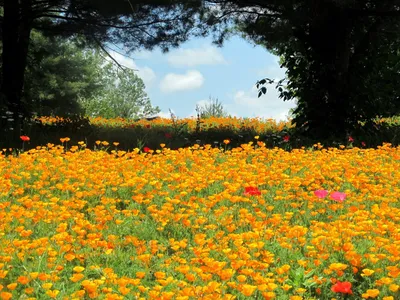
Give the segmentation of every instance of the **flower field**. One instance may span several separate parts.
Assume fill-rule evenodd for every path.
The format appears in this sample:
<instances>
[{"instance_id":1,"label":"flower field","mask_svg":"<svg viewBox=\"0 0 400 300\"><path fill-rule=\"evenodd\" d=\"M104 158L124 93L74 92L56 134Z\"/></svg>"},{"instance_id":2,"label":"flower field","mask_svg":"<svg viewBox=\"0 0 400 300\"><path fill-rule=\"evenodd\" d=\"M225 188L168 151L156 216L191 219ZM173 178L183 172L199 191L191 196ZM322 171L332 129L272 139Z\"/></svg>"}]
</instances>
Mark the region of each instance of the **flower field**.
<instances>
[{"instance_id":1,"label":"flower field","mask_svg":"<svg viewBox=\"0 0 400 300\"><path fill-rule=\"evenodd\" d=\"M161 150L141 152L138 148L130 152L118 150L116 142L108 151L86 149L83 142L71 147L64 138L62 146L49 145L24 152L17 156L0 154L0 299L291 299L400 299L400 149L385 144L377 149L341 148L325 148L319 144L312 149L300 149L289 152L277 148L269 149L259 140L231 149L197 145L172 151L161 144ZM104 142L97 145L110 145Z\"/></svg>"}]
</instances>

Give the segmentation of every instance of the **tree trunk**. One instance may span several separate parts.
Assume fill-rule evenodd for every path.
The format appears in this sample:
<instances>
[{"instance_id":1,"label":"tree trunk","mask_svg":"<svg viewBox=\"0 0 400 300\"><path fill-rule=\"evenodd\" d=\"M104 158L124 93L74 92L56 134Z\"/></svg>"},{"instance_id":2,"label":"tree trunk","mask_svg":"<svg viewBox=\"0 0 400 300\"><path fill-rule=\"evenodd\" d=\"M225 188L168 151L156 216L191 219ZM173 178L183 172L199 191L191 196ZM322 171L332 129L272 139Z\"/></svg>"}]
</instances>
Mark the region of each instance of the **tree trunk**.
<instances>
[{"instance_id":1,"label":"tree trunk","mask_svg":"<svg viewBox=\"0 0 400 300\"><path fill-rule=\"evenodd\" d=\"M13 113L14 124L10 124L10 128L13 128L14 136L18 137L21 132L21 124L22 118L26 116L27 112L22 102L22 96L24 81L24 77L31 32L33 19L31 1L27 0L22 1L14 0L4 0L4 16L2 26L2 40L3 44L2 63L2 74L1 91L6 108Z\"/></svg>"},{"instance_id":2,"label":"tree trunk","mask_svg":"<svg viewBox=\"0 0 400 300\"><path fill-rule=\"evenodd\" d=\"M319 7L323 11L318 11L316 16L311 25L309 41L310 45L313 49L313 56L312 71L319 82L309 83L314 87L313 104L309 106L311 112L310 121L320 138L325 138L334 135L344 136L349 128L349 121L351 115L349 81L349 62L351 51L351 33L353 20L346 13L339 8L335 7Z\"/></svg>"}]
</instances>

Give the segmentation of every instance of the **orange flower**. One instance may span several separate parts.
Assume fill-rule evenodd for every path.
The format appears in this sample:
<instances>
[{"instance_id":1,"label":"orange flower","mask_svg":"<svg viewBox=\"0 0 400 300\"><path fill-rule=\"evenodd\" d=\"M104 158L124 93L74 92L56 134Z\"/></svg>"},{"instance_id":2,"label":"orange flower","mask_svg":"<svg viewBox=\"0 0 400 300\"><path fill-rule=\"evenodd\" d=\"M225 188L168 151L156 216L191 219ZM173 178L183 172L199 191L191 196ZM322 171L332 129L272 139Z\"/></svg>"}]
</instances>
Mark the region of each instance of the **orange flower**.
<instances>
[{"instance_id":1,"label":"orange flower","mask_svg":"<svg viewBox=\"0 0 400 300\"><path fill-rule=\"evenodd\" d=\"M85 276L81 273L76 273L72 275L69 279L73 282L77 282L84 278Z\"/></svg>"},{"instance_id":2,"label":"orange flower","mask_svg":"<svg viewBox=\"0 0 400 300\"><path fill-rule=\"evenodd\" d=\"M1 292L0 294L0 298L3 300L8 300L12 298L12 293L6 292Z\"/></svg>"},{"instance_id":3,"label":"orange flower","mask_svg":"<svg viewBox=\"0 0 400 300\"><path fill-rule=\"evenodd\" d=\"M246 284L245 283L242 287L241 293L246 296L249 297L257 290L257 286Z\"/></svg>"},{"instance_id":4,"label":"orange flower","mask_svg":"<svg viewBox=\"0 0 400 300\"><path fill-rule=\"evenodd\" d=\"M18 283L10 283L12 284L8 284L7 287L9 290L13 290L17 287Z\"/></svg>"},{"instance_id":5,"label":"orange flower","mask_svg":"<svg viewBox=\"0 0 400 300\"><path fill-rule=\"evenodd\" d=\"M17 280L18 282L25 285L29 283L30 280L29 279L27 276L19 276Z\"/></svg>"},{"instance_id":6,"label":"orange flower","mask_svg":"<svg viewBox=\"0 0 400 300\"><path fill-rule=\"evenodd\" d=\"M375 289L369 289L364 293L362 294L362 298L368 299L369 298L374 298L378 297L379 293L380 294L379 290Z\"/></svg>"}]
</instances>

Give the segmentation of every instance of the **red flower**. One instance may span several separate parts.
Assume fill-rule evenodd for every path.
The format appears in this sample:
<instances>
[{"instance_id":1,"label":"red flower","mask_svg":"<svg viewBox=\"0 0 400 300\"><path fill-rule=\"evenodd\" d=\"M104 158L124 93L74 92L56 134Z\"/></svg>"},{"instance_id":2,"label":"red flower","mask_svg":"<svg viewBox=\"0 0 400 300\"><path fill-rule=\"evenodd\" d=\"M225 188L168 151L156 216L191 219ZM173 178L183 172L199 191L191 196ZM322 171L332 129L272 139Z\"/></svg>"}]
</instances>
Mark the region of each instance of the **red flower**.
<instances>
[{"instance_id":1,"label":"red flower","mask_svg":"<svg viewBox=\"0 0 400 300\"><path fill-rule=\"evenodd\" d=\"M349 282L343 282L337 281L337 283L336 284L332 286L331 290L336 293L349 294L353 294L351 290L352 286L353 285Z\"/></svg>"},{"instance_id":2,"label":"red flower","mask_svg":"<svg viewBox=\"0 0 400 300\"><path fill-rule=\"evenodd\" d=\"M146 147L143 148L143 150L146 154L147 153L151 150L150 148L146 146Z\"/></svg>"},{"instance_id":3,"label":"red flower","mask_svg":"<svg viewBox=\"0 0 400 300\"><path fill-rule=\"evenodd\" d=\"M30 138L27 136L20 136L20 137L23 142L30 141Z\"/></svg>"},{"instance_id":4,"label":"red flower","mask_svg":"<svg viewBox=\"0 0 400 300\"><path fill-rule=\"evenodd\" d=\"M361 144L364 148L366 145L367 144L363 141L362 140Z\"/></svg>"},{"instance_id":5,"label":"red flower","mask_svg":"<svg viewBox=\"0 0 400 300\"><path fill-rule=\"evenodd\" d=\"M172 134L169 133L165 133L165 137L169 139L170 138L172 138Z\"/></svg>"},{"instance_id":6,"label":"red flower","mask_svg":"<svg viewBox=\"0 0 400 300\"><path fill-rule=\"evenodd\" d=\"M257 187L247 187L246 186L244 195L248 196L253 195L261 195L261 191L259 191Z\"/></svg>"},{"instance_id":7,"label":"red flower","mask_svg":"<svg viewBox=\"0 0 400 300\"><path fill-rule=\"evenodd\" d=\"M149 128L152 126L148 124L144 127Z\"/></svg>"},{"instance_id":8,"label":"red flower","mask_svg":"<svg viewBox=\"0 0 400 300\"><path fill-rule=\"evenodd\" d=\"M283 138L284 143L285 142L289 142L290 138L290 136L289 135L285 135Z\"/></svg>"},{"instance_id":9,"label":"red flower","mask_svg":"<svg viewBox=\"0 0 400 300\"><path fill-rule=\"evenodd\" d=\"M349 135L348 140L350 143L354 142L354 139L350 136Z\"/></svg>"}]
</instances>

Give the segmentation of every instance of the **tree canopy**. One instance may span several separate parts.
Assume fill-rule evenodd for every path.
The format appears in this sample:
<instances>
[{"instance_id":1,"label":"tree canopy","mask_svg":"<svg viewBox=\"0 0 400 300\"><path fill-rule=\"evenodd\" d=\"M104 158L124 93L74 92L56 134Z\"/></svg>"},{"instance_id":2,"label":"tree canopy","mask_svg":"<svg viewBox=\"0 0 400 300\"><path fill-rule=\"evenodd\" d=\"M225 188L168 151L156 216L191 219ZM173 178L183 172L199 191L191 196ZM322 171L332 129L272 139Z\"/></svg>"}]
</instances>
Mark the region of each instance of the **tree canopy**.
<instances>
[{"instance_id":1,"label":"tree canopy","mask_svg":"<svg viewBox=\"0 0 400 300\"><path fill-rule=\"evenodd\" d=\"M137 76L133 70L128 69L122 70L111 62L103 65L100 70L101 76L101 87L97 93L91 97L81 97L79 103L85 111L85 114L93 117L100 116L108 118L115 118L119 117L127 119L136 119L151 116L160 112L159 107L153 107L145 90L145 85L142 79Z\"/></svg>"},{"instance_id":2,"label":"tree canopy","mask_svg":"<svg viewBox=\"0 0 400 300\"><path fill-rule=\"evenodd\" d=\"M106 43L115 43L122 44L128 52L138 48L151 49L156 46L166 50L170 47L175 47L188 38L189 33L193 32L195 19L193 15L197 12L201 1L197 0L186 1L164 0L129 1L121 0L110 1L88 0L31 0L27 1L1 0L0 7L4 10L0 18L2 45L2 66L0 107L13 112L15 120L20 115L26 115L30 113L21 100L23 91L24 81L32 30L36 30L45 36L56 37L72 37L79 35L84 37L83 42L88 45L95 45L105 50Z\"/></svg>"},{"instance_id":3,"label":"tree canopy","mask_svg":"<svg viewBox=\"0 0 400 300\"><path fill-rule=\"evenodd\" d=\"M215 4L217 8L209 12L209 19L213 20L222 36L232 33L232 28L253 43L265 46L270 51L282 57L282 66L287 67L287 87L280 85L281 97L286 101L297 97L298 105L295 121L299 127L306 124L305 129L316 136L328 136L336 133L343 134L357 126L359 120L365 120L376 116L397 113L400 90L396 83L399 75L400 1L394 0L379 1L369 0L327 0L311 1L299 0L263 1L207 1Z\"/></svg>"},{"instance_id":4,"label":"tree canopy","mask_svg":"<svg viewBox=\"0 0 400 300\"><path fill-rule=\"evenodd\" d=\"M86 48L82 48L77 45L79 40L70 38L66 39L58 37L46 37L34 30L31 35L31 40L28 55L25 79L23 101L28 110L38 115L52 115L65 116L73 114L79 114L81 111L78 101L81 98L93 98L102 93L104 83L102 66L104 63L104 58L96 53L99 51Z\"/></svg>"}]
</instances>

